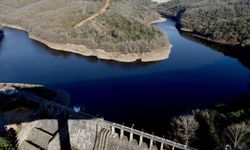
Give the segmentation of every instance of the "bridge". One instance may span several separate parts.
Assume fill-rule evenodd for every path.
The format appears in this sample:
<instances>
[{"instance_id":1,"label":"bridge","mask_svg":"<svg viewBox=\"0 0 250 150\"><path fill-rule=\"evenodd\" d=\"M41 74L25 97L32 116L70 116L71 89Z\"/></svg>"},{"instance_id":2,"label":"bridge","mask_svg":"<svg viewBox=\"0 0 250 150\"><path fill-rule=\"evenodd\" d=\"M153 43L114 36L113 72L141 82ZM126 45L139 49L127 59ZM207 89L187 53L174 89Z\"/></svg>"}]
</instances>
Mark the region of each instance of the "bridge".
<instances>
[{"instance_id":1,"label":"bridge","mask_svg":"<svg viewBox=\"0 0 250 150\"><path fill-rule=\"evenodd\" d=\"M139 140L137 141L139 145L139 148L143 143L145 140L150 141L148 144L148 149L151 150L154 144L156 144L160 145L159 150L163 150L163 149L171 147L172 150L178 149L183 150L195 150L194 148L186 146L186 145L175 142L161 137L146 133L142 131L137 130L132 127L129 127L115 123L104 120L83 112L78 112L80 113L75 112L74 109L69 107L37 96L22 90L17 90L17 94L25 98L27 101L35 103L39 105L39 109L35 112L34 111L33 115L37 115L40 113L45 111L47 113L52 116L57 117L60 115L65 117L69 117L75 119L98 119L97 126L99 127L96 139L95 148L95 150L106 150L107 148L107 144L109 140L113 135L117 134L119 135L119 139L122 140L125 136L125 132L129 134L128 141L130 144L133 140L137 140L133 137L135 136L139 136ZM37 87L39 86L35 86L33 87Z\"/></svg>"},{"instance_id":2,"label":"bridge","mask_svg":"<svg viewBox=\"0 0 250 150\"><path fill-rule=\"evenodd\" d=\"M81 119L87 118L85 119L92 118L96 118L96 117L86 113L82 112L77 113L71 108L67 106L47 100L43 98L30 94L26 92L20 91L18 91L18 94L24 96L29 101L31 101L40 105L39 109L32 115L36 115L43 111L46 111L48 114L53 116L56 117L61 114L66 117L66 116L70 116L77 119L79 117L83 118Z\"/></svg>"},{"instance_id":3,"label":"bridge","mask_svg":"<svg viewBox=\"0 0 250 150\"><path fill-rule=\"evenodd\" d=\"M149 145L149 149L152 149L154 143L159 143L160 145L160 146L159 150L163 150L164 148L164 146L168 146L172 147L172 150L176 149L175 148L183 150L194 150L194 148L188 147L185 145L172 141L168 140L164 138L160 137L150 134L137 130L133 128L127 127L126 126L114 123L109 123L111 127L111 135L115 134L117 128L120 132L120 137L118 138L122 139L124 135L124 132L128 132L129 134L129 142L132 142L133 138L134 140L134 135L138 135L140 137L139 140L139 146L141 146L143 142L143 139L149 139L150 141Z\"/></svg>"},{"instance_id":4,"label":"bridge","mask_svg":"<svg viewBox=\"0 0 250 150\"><path fill-rule=\"evenodd\" d=\"M188 147L185 145L160 137L150 134L122 125L103 120L104 122L110 126L109 131L111 132L110 136L114 135L116 133L116 129L120 130L119 137L121 140L124 136L124 132L128 132L129 134L129 141L130 143L133 139L134 135L138 135L140 137L139 140L139 146L141 146L143 142L143 139L150 139L149 148L150 150L155 142L160 143L160 150L163 150L164 146L168 146L172 147L172 150L175 150L175 148L183 150L194 150L194 148ZM56 103L46 100L36 96L29 95L26 93L21 93L23 94L30 100L34 102L38 103L41 105L39 111L38 109L37 113L43 109L44 109L51 114L56 115L60 113L66 114L67 113L72 115L70 116L75 116L75 117L79 115L88 118L96 118L96 117L83 112L76 113L72 108ZM105 141L108 142L108 140Z\"/></svg>"}]
</instances>

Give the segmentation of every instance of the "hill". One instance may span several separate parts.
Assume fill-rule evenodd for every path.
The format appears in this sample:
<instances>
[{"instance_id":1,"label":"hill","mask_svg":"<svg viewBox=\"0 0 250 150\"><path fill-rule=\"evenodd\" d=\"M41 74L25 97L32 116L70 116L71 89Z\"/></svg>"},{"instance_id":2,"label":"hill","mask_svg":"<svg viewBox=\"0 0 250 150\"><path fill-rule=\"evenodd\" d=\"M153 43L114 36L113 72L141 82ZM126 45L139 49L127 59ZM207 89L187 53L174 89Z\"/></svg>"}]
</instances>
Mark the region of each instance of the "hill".
<instances>
[{"instance_id":1,"label":"hill","mask_svg":"<svg viewBox=\"0 0 250 150\"><path fill-rule=\"evenodd\" d=\"M156 9L162 14L168 16L173 17L177 20L177 24L180 29L191 32L203 38L220 43L234 45L240 44L241 45L250 45L250 1L242 0L208 0L173 0L169 2L159 5Z\"/></svg>"},{"instance_id":2,"label":"hill","mask_svg":"<svg viewBox=\"0 0 250 150\"><path fill-rule=\"evenodd\" d=\"M147 0L129 0L125 1L119 0L89 0L85 1L79 0L14 0L11 1L5 0L0 0L0 21L4 26L14 27L26 30L30 35L30 37L39 41L55 49L68 51L90 56L96 56L105 59L111 59L121 61L134 61L138 59L142 59L142 61L150 61L164 59L168 57L170 46L165 34L148 23L160 17L160 15L148 7L152 3Z\"/></svg>"}]
</instances>

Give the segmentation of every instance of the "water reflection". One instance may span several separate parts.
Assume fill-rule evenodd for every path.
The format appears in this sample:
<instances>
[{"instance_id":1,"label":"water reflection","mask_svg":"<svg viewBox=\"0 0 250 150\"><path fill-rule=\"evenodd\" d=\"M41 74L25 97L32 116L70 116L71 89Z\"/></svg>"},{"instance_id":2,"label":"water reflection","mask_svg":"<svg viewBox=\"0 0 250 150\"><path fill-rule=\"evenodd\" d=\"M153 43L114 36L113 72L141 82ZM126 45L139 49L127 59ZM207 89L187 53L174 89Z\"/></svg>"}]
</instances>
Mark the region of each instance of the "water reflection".
<instances>
[{"instance_id":1,"label":"water reflection","mask_svg":"<svg viewBox=\"0 0 250 150\"><path fill-rule=\"evenodd\" d=\"M223 52L244 62L244 65L249 64L247 59L241 59L250 55L240 56L229 51L224 47L221 49L210 45L204 46L208 43L197 42L193 39L189 40L179 34L175 28L175 23L171 21L157 24L157 27L167 32L171 43L173 46L169 59L154 63L122 63L111 61L100 60L94 57L86 57L61 51L51 50L45 45L28 38L27 33L15 29L5 28L5 37L0 48L0 68L0 82L21 82L42 84L65 90L70 93L72 100L72 105L85 105L87 113L94 114L98 114L105 117L106 119L121 123L125 122L131 124L136 124L137 128L152 129L163 129L169 123L168 119L190 109L203 108L221 101L225 102L233 97L249 93L248 81L249 83L249 70L235 59L226 56L218 52Z\"/></svg>"},{"instance_id":2,"label":"water reflection","mask_svg":"<svg viewBox=\"0 0 250 150\"><path fill-rule=\"evenodd\" d=\"M1 50L3 39L4 41L4 36L0 37L0 53L1 55Z\"/></svg>"},{"instance_id":3,"label":"water reflection","mask_svg":"<svg viewBox=\"0 0 250 150\"><path fill-rule=\"evenodd\" d=\"M1 36L0 37L0 46L4 37L3 35Z\"/></svg>"},{"instance_id":4,"label":"water reflection","mask_svg":"<svg viewBox=\"0 0 250 150\"><path fill-rule=\"evenodd\" d=\"M229 56L237 59L243 65L249 69L250 69L250 50L250 46L243 47L236 45L238 46L232 46L220 44L208 41L204 39L202 39L192 35L191 33L184 32L180 32L182 36L183 36L188 39L204 45L209 47L214 50L222 53L226 56Z\"/></svg>"},{"instance_id":5,"label":"water reflection","mask_svg":"<svg viewBox=\"0 0 250 150\"><path fill-rule=\"evenodd\" d=\"M119 67L123 69L128 69L142 68L154 65L160 62L148 62L144 63L138 60L138 61L130 63L124 63L115 61L107 60L98 59L97 57L93 56L85 56L77 54L73 54L69 52L62 51L56 50L50 48L44 44L40 42L33 40L32 39L32 44L37 45L43 48L39 50L47 51L45 52L52 54L53 56L57 56L67 58L73 55L74 56L78 58L82 58L86 60L89 63L93 64L102 63L108 66L113 67Z\"/></svg>"}]
</instances>

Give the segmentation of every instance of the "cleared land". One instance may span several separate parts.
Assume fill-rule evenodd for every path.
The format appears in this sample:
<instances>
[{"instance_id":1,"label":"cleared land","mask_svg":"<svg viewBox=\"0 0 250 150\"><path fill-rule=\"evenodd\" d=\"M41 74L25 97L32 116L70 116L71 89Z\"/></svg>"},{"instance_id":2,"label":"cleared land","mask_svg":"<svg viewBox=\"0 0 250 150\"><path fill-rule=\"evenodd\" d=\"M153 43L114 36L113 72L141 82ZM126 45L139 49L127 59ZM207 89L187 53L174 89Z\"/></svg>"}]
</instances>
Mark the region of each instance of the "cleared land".
<instances>
[{"instance_id":1,"label":"cleared land","mask_svg":"<svg viewBox=\"0 0 250 150\"><path fill-rule=\"evenodd\" d=\"M52 0L15 0L11 1L5 0L0 0L0 21L3 25L18 28L25 30L30 34L31 38L38 40L54 49L63 50L89 56L97 56L98 58L129 62L140 59L143 61L153 61L167 58L171 47L165 34L161 31L150 25L148 23L160 18L160 15L149 7L152 3L147 0L91 0ZM151 54L153 57L149 58Z\"/></svg>"}]
</instances>

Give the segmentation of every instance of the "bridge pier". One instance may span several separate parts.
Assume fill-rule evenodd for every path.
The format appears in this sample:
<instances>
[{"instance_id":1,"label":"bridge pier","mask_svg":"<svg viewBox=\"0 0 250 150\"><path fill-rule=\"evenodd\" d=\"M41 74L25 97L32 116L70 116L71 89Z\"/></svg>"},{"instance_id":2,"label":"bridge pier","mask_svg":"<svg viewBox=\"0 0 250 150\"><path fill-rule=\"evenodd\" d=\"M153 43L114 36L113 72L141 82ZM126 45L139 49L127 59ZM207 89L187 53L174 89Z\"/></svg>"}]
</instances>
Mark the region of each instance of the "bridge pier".
<instances>
[{"instance_id":1,"label":"bridge pier","mask_svg":"<svg viewBox=\"0 0 250 150\"><path fill-rule=\"evenodd\" d=\"M163 150L164 143L161 143L160 148L160 150Z\"/></svg>"},{"instance_id":2,"label":"bridge pier","mask_svg":"<svg viewBox=\"0 0 250 150\"><path fill-rule=\"evenodd\" d=\"M151 150L153 146L153 138L150 139L149 150Z\"/></svg>"},{"instance_id":3,"label":"bridge pier","mask_svg":"<svg viewBox=\"0 0 250 150\"><path fill-rule=\"evenodd\" d=\"M168 140L163 137L163 138L156 136L152 134L148 134L142 131L139 131L135 129L133 129L133 125L130 129L130 127L123 126L125 125L121 125L114 123L110 123L110 130L111 135L113 135L117 133L120 133L120 141L125 136L124 133L124 132L129 133L129 137L128 142L131 143L134 139L134 135L139 136L139 140L138 143L140 148L143 144L144 140L144 138L151 141L150 142L148 146L149 150L152 150L154 146L154 143L160 144L159 150L163 150L164 148L164 146L170 146L171 149L174 150L177 148L183 150L195 150L194 148L190 148L185 145L177 143L173 141ZM118 131L119 130L121 131Z\"/></svg>"},{"instance_id":4,"label":"bridge pier","mask_svg":"<svg viewBox=\"0 0 250 150\"><path fill-rule=\"evenodd\" d=\"M115 133L115 128L112 124L111 129L111 135L114 135Z\"/></svg>"},{"instance_id":5,"label":"bridge pier","mask_svg":"<svg viewBox=\"0 0 250 150\"><path fill-rule=\"evenodd\" d=\"M133 138L133 131L130 132L129 143L132 142Z\"/></svg>"},{"instance_id":6,"label":"bridge pier","mask_svg":"<svg viewBox=\"0 0 250 150\"><path fill-rule=\"evenodd\" d=\"M139 147L142 145L143 141L143 135L140 135L139 143Z\"/></svg>"},{"instance_id":7,"label":"bridge pier","mask_svg":"<svg viewBox=\"0 0 250 150\"><path fill-rule=\"evenodd\" d=\"M175 150L175 146L174 147L173 145L172 150Z\"/></svg>"},{"instance_id":8,"label":"bridge pier","mask_svg":"<svg viewBox=\"0 0 250 150\"><path fill-rule=\"evenodd\" d=\"M124 130L122 129L120 129L120 139L122 139L124 135Z\"/></svg>"},{"instance_id":9,"label":"bridge pier","mask_svg":"<svg viewBox=\"0 0 250 150\"><path fill-rule=\"evenodd\" d=\"M150 142L149 147L151 150L153 147L154 142L161 144L160 149L161 150L163 150L164 146L169 146L174 150L177 148L183 150L195 150L194 148L172 141L153 135L151 135L135 129L133 129L133 125L131 128L126 126L113 123L106 121L105 122L109 125L109 132L111 129L111 135L117 134L116 133L116 129L120 130L120 139L121 139L125 136L124 132L131 134L129 136L129 142L132 142L134 135L139 136L139 146L141 147L143 143L144 138L148 140L149 138ZM77 114L75 112L73 109L63 105L55 103L39 97L33 95L25 92L19 91L20 95L25 97L26 100L29 101L33 103L40 104L40 107L37 112L33 113L35 114L39 113L41 111L45 111L49 114L53 116L54 115L58 116L59 113L63 115L64 115L65 118L60 118L58 119L63 121L63 120L70 117L73 118L78 118L79 115L84 115L84 118L96 118L92 116L82 112ZM108 132L107 131L106 137L110 136Z\"/></svg>"}]
</instances>

